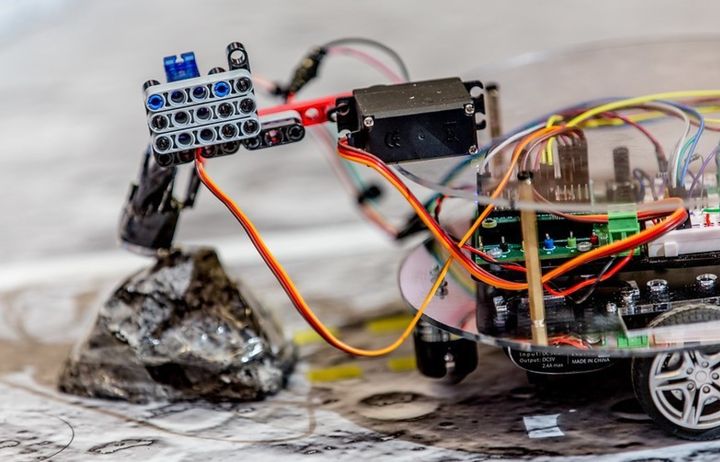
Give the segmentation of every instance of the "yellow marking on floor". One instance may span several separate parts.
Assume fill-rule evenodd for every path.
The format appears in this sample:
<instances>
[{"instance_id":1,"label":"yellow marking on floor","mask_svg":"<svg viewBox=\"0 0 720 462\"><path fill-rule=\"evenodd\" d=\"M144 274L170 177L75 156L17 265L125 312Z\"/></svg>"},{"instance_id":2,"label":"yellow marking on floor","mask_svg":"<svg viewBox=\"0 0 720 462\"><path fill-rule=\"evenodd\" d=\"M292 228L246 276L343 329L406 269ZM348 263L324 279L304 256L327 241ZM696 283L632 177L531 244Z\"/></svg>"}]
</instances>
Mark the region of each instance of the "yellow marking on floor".
<instances>
[{"instance_id":1,"label":"yellow marking on floor","mask_svg":"<svg viewBox=\"0 0 720 462\"><path fill-rule=\"evenodd\" d=\"M404 330L412 319L410 316L404 315L398 315L396 316L381 318L366 322L365 326L370 332L378 334L389 333Z\"/></svg>"},{"instance_id":2,"label":"yellow marking on floor","mask_svg":"<svg viewBox=\"0 0 720 462\"><path fill-rule=\"evenodd\" d=\"M415 370L417 366L415 356L404 356L402 357L395 357L387 359L387 367L393 372L406 372Z\"/></svg>"},{"instance_id":3,"label":"yellow marking on floor","mask_svg":"<svg viewBox=\"0 0 720 462\"><path fill-rule=\"evenodd\" d=\"M308 379L313 382L329 382L345 380L355 378L363 377L363 370L358 365L352 364L346 364L332 367L313 369L307 372Z\"/></svg>"},{"instance_id":4,"label":"yellow marking on floor","mask_svg":"<svg viewBox=\"0 0 720 462\"><path fill-rule=\"evenodd\" d=\"M323 341L319 334L312 329L308 329L302 331L296 332L293 336L293 341L296 345L301 346L312 344L319 343ZM329 330L333 335L337 335L337 330L333 328L329 328Z\"/></svg>"}]
</instances>

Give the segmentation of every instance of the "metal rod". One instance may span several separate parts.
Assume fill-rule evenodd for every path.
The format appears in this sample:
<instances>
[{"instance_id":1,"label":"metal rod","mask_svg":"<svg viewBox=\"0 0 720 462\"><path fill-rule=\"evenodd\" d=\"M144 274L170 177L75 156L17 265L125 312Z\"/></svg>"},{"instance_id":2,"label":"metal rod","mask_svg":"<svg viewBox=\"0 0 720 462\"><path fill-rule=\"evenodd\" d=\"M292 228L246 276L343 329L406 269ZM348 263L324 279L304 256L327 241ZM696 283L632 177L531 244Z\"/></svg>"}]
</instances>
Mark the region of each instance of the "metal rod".
<instances>
[{"instance_id":1,"label":"metal rod","mask_svg":"<svg viewBox=\"0 0 720 462\"><path fill-rule=\"evenodd\" d=\"M502 134L499 95L499 86L495 83L489 83L486 85L487 105L487 110L489 123L490 135L492 140L498 139ZM502 166L502 156L495 156L492 163L492 169L495 171L499 170Z\"/></svg>"},{"instance_id":2,"label":"metal rod","mask_svg":"<svg viewBox=\"0 0 720 462\"><path fill-rule=\"evenodd\" d=\"M541 278L542 274L539 256L539 244L536 211L527 208L520 211L523 245L527 274L528 292L532 337L534 343L540 345L548 345L548 340L545 319L544 294ZM518 176L519 183L518 187L519 199L524 202L530 202L534 200L532 181L532 174L528 172L520 172Z\"/></svg>"}]
</instances>

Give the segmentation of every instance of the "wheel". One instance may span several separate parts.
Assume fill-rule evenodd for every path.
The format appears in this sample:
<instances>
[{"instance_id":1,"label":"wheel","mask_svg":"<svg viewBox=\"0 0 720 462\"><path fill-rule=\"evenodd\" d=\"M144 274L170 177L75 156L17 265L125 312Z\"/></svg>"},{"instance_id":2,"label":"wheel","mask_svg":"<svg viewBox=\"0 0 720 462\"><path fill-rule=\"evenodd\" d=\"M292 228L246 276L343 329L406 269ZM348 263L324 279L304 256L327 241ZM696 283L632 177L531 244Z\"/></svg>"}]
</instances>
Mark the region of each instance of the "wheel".
<instances>
[{"instance_id":1,"label":"wheel","mask_svg":"<svg viewBox=\"0 0 720 462\"><path fill-rule=\"evenodd\" d=\"M647 358L634 358L632 362L632 379L634 391L642 407L660 428L678 437L691 440L708 440L720 438L720 353L717 348L713 350L705 349L663 353ZM707 306L691 306L667 312L651 322L648 327L655 327L715 321L720 320L720 309Z\"/></svg>"},{"instance_id":2,"label":"wheel","mask_svg":"<svg viewBox=\"0 0 720 462\"><path fill-rule=\"evenodd\" d=\"M435 378L443 378L452 383L458 383L477 367L477 343L461 338L456 338L447 332L422 320L414 330L414 341L416 361L418 370L425 376Z\"/></svg>"}]
</instances>

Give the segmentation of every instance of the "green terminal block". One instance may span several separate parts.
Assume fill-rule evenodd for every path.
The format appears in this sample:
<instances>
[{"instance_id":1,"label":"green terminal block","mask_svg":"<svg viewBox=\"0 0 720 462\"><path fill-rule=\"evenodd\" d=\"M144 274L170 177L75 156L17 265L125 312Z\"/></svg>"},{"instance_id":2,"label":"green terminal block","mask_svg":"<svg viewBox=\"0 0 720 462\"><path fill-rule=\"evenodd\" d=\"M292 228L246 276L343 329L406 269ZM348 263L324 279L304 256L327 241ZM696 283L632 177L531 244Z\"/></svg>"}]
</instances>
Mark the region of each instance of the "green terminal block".
<instances>
[{"instance_id":1,"label":"green terminal block","mask_svg":"<svg viewBox=\"0 0 720 462\"><path fill-rule=\"evenodd\" d=\"M617 347L621 349L626 349L646 347L649 345L649 340L648 336L633 336L635 337L618 336L616 339L617 343Z\"/></svg>"},{"instance_id":2,"label":"green terminal block","mask_svg":"<svg viewBox=\"0 0 720 462\"><path fill-rule=\"evenodd\" d=\"M626 238L629 236L636 234L640 231L640 224L639 224L636 212L618 212L608 211L608 233L610 243ZM621 255L627 255L628 251L621 253Z\"/></svg>"}]
</instances>

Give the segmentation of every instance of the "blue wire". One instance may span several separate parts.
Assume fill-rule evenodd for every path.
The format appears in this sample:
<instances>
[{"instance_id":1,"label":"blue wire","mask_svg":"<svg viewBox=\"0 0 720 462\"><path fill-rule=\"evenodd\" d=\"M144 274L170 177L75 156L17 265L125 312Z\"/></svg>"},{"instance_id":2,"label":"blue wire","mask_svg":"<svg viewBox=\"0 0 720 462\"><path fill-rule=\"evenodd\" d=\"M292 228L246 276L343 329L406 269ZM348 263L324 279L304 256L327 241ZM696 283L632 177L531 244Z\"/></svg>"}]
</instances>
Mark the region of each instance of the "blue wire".
<instances>
[{"instance_id":1,"label":"blue wire","mask_svg":"<svg viewBox=\"0 0 720 462\"><path fill-rule=\"evenodd\" d=\"M684 180L687 175L693 152L694 153L705 126L705 120L701 113L693 108L676 102L662 101L663 103L670 104L690 114L698 120L699 124L698 129L692 139L692 143L687 151L680 176L678 178L678 182L677 186L681 186ZM684 148L682 152L686 152Z\"/></svg>"},{"instance_id":2,"label":"blue wire","mask_svg":"<svg viewBox=\"0 0 720 462\"><path fill-rule=\"evenodd\" d=\"M546 114L531 121L500 138L497 142L501 142L510 137L533 126L546 120L552 116L561 112L565 112L577 109L581 109L617 100L624 99L619 97L612 97L610 98L602 98L591 100L575 105L564 108L558 111L554 111ZM445 185L459 173L467 167L474 160L487 154L490 149L495 143L491 142L479 149L477 153L465 158L452 167L452 169L440 180L440 184ZM424 204L426 208L443 194L436 193L429 198Z\"/></svg>"},{"instance_id":3,"label":"blue wire","mask_svg":"<svg viewBox=\"0 0 720 462\"><path fill-rule=\"evenodd\" d=\"M564 112L576 109L580 109L622 99L623 98L605 98L592 100L549 113L534 120L507 134L498 141L504 140L530 127L539 123L560 112ZM694 117L699 121L699 127L695 134L691 140L690 153L692 153L696 148L705 126L704 117L698 111L691 107L672 101L660 101L664 103L671 105L688 113ZM454 166L441 180L440 184L446 184L469 165L474 160L486 154L494 143L489 143L484 146L475 154L465 158ZM679 178L684 179L687 173L692 155L687 155L685 160L681 174ZM440 193L436 193L425 202L426 207L442 195Z\"/></svg>"}]
</instances>

